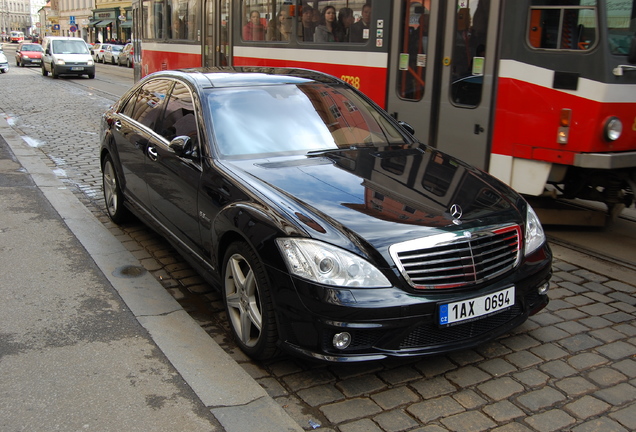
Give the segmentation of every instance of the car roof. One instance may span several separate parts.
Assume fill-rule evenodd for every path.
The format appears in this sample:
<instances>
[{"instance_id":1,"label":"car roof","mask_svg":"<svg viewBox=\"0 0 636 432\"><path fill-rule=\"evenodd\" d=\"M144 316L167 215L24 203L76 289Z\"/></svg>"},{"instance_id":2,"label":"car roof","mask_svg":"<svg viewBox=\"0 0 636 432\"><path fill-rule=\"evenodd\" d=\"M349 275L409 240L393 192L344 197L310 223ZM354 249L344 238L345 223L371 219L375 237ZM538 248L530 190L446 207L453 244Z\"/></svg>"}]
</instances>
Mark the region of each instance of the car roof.
<instances>
[{"instance_id":1,"label":"car roof","mask_svg":"<svg viewBox=\"0 0 636 432\"><path fill-rule=\"evenodd\" d=\"M201 88L219 88L289 84L301 84L315 82L334 84L341 83L337 78L320 72L305 69L295 68L249 67L202 67L196 68L156 72L149 76L156 77L178 77L184 79Z\"/></svg>"}]
</instances>

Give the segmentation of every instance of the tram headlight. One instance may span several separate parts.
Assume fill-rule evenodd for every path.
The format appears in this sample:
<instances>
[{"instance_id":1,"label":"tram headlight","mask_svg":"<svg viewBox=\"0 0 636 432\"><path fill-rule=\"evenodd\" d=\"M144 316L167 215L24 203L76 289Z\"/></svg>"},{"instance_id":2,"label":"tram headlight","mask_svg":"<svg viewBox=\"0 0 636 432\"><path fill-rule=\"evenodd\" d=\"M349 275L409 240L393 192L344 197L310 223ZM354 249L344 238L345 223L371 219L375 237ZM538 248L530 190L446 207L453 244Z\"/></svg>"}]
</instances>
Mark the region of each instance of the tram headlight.
<instances>
[{"instance_id":1,"label":"tram headlight","mask_svg":"<svg viewBox=\"0 0 636 432\"><path fill-rule=\"evenodd\" d=\"M611 142L617 140L621 136L623 127L621 120L614 116L607 119L605 123L604 130L604 137L606 141Z\"/></svg>"},{"instance_id":2,"label":"tram headlight","mask_svg":"<svg viewBox=\"0 0 636 432\"><path fill-rule=\"evenodd\" d=\"M538 249L546 240L545 234L540 221L537 215L529 204L527 210L525 231L526 237L524 255L528 255Z\"/></svg>"}]
</instances>

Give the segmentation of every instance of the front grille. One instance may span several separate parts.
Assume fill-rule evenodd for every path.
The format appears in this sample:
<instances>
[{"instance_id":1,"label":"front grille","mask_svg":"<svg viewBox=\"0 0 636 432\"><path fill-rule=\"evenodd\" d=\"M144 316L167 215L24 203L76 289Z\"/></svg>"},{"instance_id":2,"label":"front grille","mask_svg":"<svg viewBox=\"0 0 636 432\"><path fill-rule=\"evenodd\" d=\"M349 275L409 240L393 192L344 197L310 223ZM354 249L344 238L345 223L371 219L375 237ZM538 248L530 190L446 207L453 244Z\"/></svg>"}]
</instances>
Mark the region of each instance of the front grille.
<instances>
[{"instance_id":1,"label":"front grille","mask_svg":"<svg viewBox=\"0 0 636 432\"><path fill-rule=\"evenodd\" d=\"M405 279L416 289L433 289L465 287L491 279L512 269L518 262L521 256L521 228L517 225L476 230L467 230L428 237L392 245L389 250L395 262Z\"/></svg>"}]
</instances>

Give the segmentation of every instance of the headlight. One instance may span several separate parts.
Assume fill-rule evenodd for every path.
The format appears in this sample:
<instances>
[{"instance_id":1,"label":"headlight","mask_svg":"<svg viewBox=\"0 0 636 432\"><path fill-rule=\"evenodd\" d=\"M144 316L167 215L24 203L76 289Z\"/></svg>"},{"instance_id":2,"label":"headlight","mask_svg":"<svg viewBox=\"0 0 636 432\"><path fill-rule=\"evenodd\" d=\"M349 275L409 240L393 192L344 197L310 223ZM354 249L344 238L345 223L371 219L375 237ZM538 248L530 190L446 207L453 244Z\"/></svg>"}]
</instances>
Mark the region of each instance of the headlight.
<instances>
[{"instance_id":1,"label":"headlight","mask_svg":"<svg viewBox=\"0 0 636 432\"><path fill-rule=\"evenodd\" d=\"M88 60L87 65L88 63L88 67L89 66L95 65L94 64L93 60Z\"/></svg>"},{"instance_id":2,"label":"headlight","mask_svg":"<svg viewBox=\"0 0 636 432\"><path fill-rule=\"evenodd\" d=\"M362 287L387 287L391 285L385 276L375 267L367 261L357 255L328 244L310 239L292 238L279 238L277 243L288 268L293 275L313 281L320 284L335 286Z\"/></svg>"},{"instance_id":3,"label":"headlight","mask_svg":"<svg viewBox=\"0 0 636 432\"><path fill-rule=\"evenodd\" d=\"M56 64L61 65L65 65L65 61L62 59L58 59L56 62Z\"/></svg>"},{"instance_id":4,"label":"headlight","mask_svg":"<svg viewBox=\"0 0 636 432\"><path fill-rule=\"evenodd\" d=\"M525 255L528 255L536 250L544 243L546 239L544 231L538 217L530 205L528 205L527 210L525 231L526 235L525 244Z\"/></svg>"},{"instance_id":5,"label":"headlight","mask_svg":"<svg viewBox=\"0 0 636 432\"><path fill-rule=\"evenodd\" d=\"M616 117L610 117L606 122L604 128L604 136L605 140L610 141L615 141L621 136L623 127L620 119Z\"/></svg>"}]
</instances>

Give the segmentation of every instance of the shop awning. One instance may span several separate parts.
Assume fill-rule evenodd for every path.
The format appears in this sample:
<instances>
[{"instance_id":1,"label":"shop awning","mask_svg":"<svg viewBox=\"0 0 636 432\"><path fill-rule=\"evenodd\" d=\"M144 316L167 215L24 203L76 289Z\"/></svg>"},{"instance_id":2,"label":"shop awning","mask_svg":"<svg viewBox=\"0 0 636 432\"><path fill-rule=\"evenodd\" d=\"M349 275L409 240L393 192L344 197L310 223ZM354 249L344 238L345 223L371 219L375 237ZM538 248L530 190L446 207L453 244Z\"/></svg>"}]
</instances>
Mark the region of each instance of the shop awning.
<instances>
[{"instance_id":1,"label":"shop awning","mask_svg":"<svg viewBox=\"0 0 636 432\"><path fill-rule=\"evenodd\" d=\"M120 28L131 28L132 26L132 20L128 20L120 24Z\"/></svg>"},{"instance_id":2,"label":"shop awning","mask_svg":"<svg viewBox=\"0 0 636 432\"><path fill-rule=\"evenodd\" d=\"M101 22L101 20L94 19L90 19L92 20L89 20L89 25L90 27L94 27L95 26Z\"/></svg>"},{"instance_id":3,"label":"shop awning","mask_svg":"<svg viewBox=\"0 0 636 432\"><path fill-rule=\"evenodd\" d=\"M101 27L99 28L106 27L110 26L113 22L112 20L103 20L95 25L95 27Z\"/></svg>"}]
</instances>

